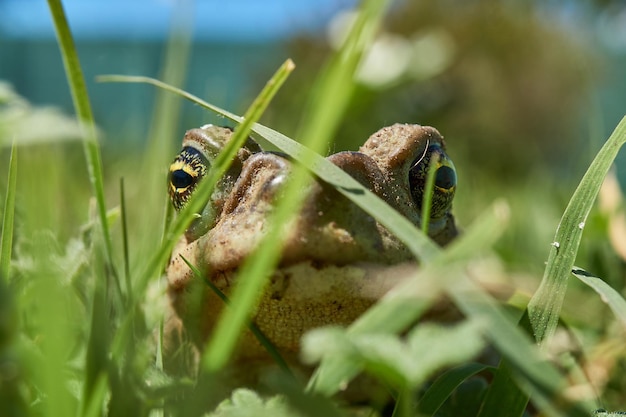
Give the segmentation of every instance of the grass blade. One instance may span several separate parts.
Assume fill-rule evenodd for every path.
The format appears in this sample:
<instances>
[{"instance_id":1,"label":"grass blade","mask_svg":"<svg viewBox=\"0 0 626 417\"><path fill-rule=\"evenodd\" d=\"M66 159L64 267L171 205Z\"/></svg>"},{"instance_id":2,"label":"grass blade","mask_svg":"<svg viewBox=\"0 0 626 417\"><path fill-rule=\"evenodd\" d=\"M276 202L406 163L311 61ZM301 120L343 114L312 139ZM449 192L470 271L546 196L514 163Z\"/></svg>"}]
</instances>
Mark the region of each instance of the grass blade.
<instances>
[{"instance_id":1,"label":"grass blade","mask_svg":"<svg viewBox=\"0 0 626 417\"><path fill-rule=\"evenodd\" d=\"M280 354L280 353L272 343L258 327L255 322L251 321L247 323L249 329L260 343L266 350L268 353L285 374L293 376L287 363ZM230 305L230 301L226 295L209 279L197 268L181 255L182 259L192 271L196 277L198 279L202 280L226 305Z\"/></svg>"},{"instance_id":2,"label":"grass blade","mask_svg":"<svg viewBox=\"0 0 626 417\"><path fill-rule=\"evenodd\" d=\"M490 367L486 365L478 363L468 363L449 370L438 377L423 395L418 404L418 408L420 415L433 415L460 384L469 378L483 371L490 369Z\"/></svg>"},{"instance_id":3,"label":"grass blade","mask_svg":"<svg viewBox=\"0 0 626 417\"><path fill-rule=\"evenodd\" d=\"M94 389L93 394L89 397L88 402L84 407L84 412L82 415L85 417L97 417L102 415L102 410L103 404L106 399L106 395L108 391L108 379L106 374L101 374L96 381Z\"/></svg>"},{"instance_id":4,"label":"grass blade","mask_svg":"<svg viewBox=\"0 0 626 417\"><path fill-rule=\"evenodd\" d=\"M439 154L434 154L430 163L427 175L426 182L424 186L424 191L421 211L422 223L422 230L424 234L428 234L432 198L433 198L435 178L439 158Z\"/></svg>"},{"instance_id":5,"label":"grass blade","mask_svg":"<svg viewBox=\"0 0 626 417\"><path fill-rule=\"evenodd\" d=\"M17 176L17 148L14 141L12 148L10 157L8 177L3 216L2 229L2 233L0 236L0 279L9 280L12 251L14 221L15 199Z\"/></svg>"},{"instance_id":6,"label":"grass blade","mask_svg":"<svg viewBox=\"0 0 626 417\"><path fill-rule=\"evenodd\" d=\"M504 230L504 224L508 218L508 209L497 203L481 217L444 251L438 250L439 256L425 266L414 276L401 283L349 327L348 333L378 333L401 332L432 304L438 292L456 287L456 279L465 278L460 271L464 269L462 262L481 251L490 248ZM328 356L318 368L314 377L309 383L309 389L325 395L334 395L345 382L354 377L360 369L347 361L340 361ZM468 316L479 313L470 309ZM458 296L463 297L468 294L459 291ZM481 311L480 317L484 320L483 315Z\"/></svg>"},{"instance_id":7,"label":"grass blade","mask_svg":"<svg viewBox=\"0 0 626 417\"><path fill-rule=\"evenodd\" d=\"M249 135L251 128L261 115L271 100L294 68L292 60L287 60L277 71L253 103L245 116L241 118L241 123L234 133L227 145L220 153L212 165L208 174L199 185L189 202L178 214L169 226L162 244L147 263L137 281L134 291L139 294L143 293L151 278L160 271L167 261L178 238L184 231L196 213L200 212L208 199L218 181L224 174L237 151L243 144ZM125 338L129 336L129 332L125 331L118 334L120 338ZM121 339L115 343L115 352L122 346ZM127 319L126 326L130 325L131 314Z\"/></svg>"},{"instance_id":8,"label":"grass blade","mask_svg":"<svg viewBox=\"0 0 626 417\"><path fill-rule=\"evenodd\" d=\"M125 198L124 179L120 177L120 205L121 217L122 237L123 249L124 269L124 273L127 296L129 297L129 301L132 300L132 286L130 274L130 263L129 250L128 237L127 214Z\"/></svg>"},{"instance_id":9,"label":"grass blade","mask_svg":"<svg viewBox=\"0 0 626 417\"><path fill-rule=\"evenodd\" d=\"M621 322L623 327L626 328L626 301L619 292L618 292L601 279L578 267L573 267L572 274L590 287L600 295L602 301L606 303L613 312L617 319Z\"/></svg>"},{"instance_id":10,"label":"grass blade","mask_svg":"<svg viewBox=\"0 0 626 417\"><path fill-rule=\"evenodd\" d=\"M535 339L540 343L554 334L563 302L568 281L575 259L581 239L586 220L603 181L620 148L626 141L626 116L620 122L591 164L571 198L558 226L542 281L537 291L531 299L528 305L529 317L534 330Z\"/></svg>"},{"instance_id":11,"label":"grass blade","mask_svg":"<svg viewBox=\"0 0 626 417\"><path fill-rule=\"evenodd\" d=\"M530 326L534 331L536 340L540 342L555 331L569 276L579 245L585 221L604 178L619 149L626 140L626 119L623 119L605 145L597 155L571 199L559 225L541 286L531 300L528 307ZM523 392L515 375L513 368L519 369L525 362L523 354L516 359L509 357L502 362L496 375L496 379L490 389L480 416L497 415L501 410L500 405L503 398L510 398L510 412L520 416L528 400L528 387ZM545 393L536 392L535 400L546 402ZM617 301L611 301L611 309L622 304ZM543 386L541 382L534 386ZM581 279L588 277L582 277L575 273ZM601 286L598 281L595 286ZM602 290L608 292L607 287Z\"/></svg>"},{"instance_id":12,"label":"grass blade","mask_svg":"<svg viewBox=\"0 0 626 417\"><path fill-rule=\"evenodd\" d=\"M486 294L469 279L461 283L451 294L456 304L467 315L487 323L485 327L488 337L507 361L506 373L502 374L504 381L499 380L497 386L492 383L492 389L500 393L491 404L495 406L490 412L481 411L480 417L500 416L504 414L513 416L522 414L529 395L531 396L535 405L548 415L574 417L583 417L587 416L581 405L567 400L563 397L565 381L555 367L543 359L536 347L516 324L512 317L508 315ZM502 398L515 400L510 404ZM496 375L502 372L501 366ZM508 379L512 382L504 384Z\"/></svg>"},{"instance_id":13,"label":"grass blade","mask_svg":"<svg viewBox=\"0 0 626 417\"><path fill-rule=\"evenodd\" d=\"M438 246L427 236L419 231L412 222L400 215L384 201L369 190L365 188L356 180L323 157L279 132L255 122L252 130L257 136L257 141L262 145L271 144L287 154L300 163L311 162L309 168L318 178L334 187L342 194L375 218L407 246L422 263L432 260L439 252ZM235 122L240 123L244 118L207 102L194 95L150 77L117 75L104 75L97 78L100 82L121 82L150 84L182 96L196 104L208 109Z\"/></svg>"},{"instance_id":14,"label":"grass blade","mask_svg":"<svg viewBox=\"0 0 626 417\"><path fill-rule=\"evenodd\" d=\"M204 368L210 372L219 370L226 364L249 315L258 301L268 277L274 269L279 259L283 246L275 242L281 242L284 230L283 226L288 224L303 202L305 197L301 191L311 179L306 168L312 161L306 157L302 165L295 165L284 188L284 197L278 201L270 220L270 227L253 255L245 261L238 271L238 284L234 289L232 297L233 308L226 310L219 320L203 357ZM365 0L362 5L359 15L346 42L322 75L321 80L315 90L317 94L314 98L312 106L304 123L301 139L313 152L306 155L315 154L323 149L328 138L332 137L344 112L353 88L353 76L365 47L372 40L373 30L378 24L387 2L386 0Z\"/></svg>"},{"instance_id":15,"label":"grass blade","mask_svg":"<svg viewBox=\"0 0 626 417\"><path fill-rule=\"evenodd\" d=\"M123 295L118 275L115 273L112 252L112 244L106 212L106 203L104 193L102 165L99 147L96 134L95 123L84 78L70 29L64 11L61 0L48 0L48 4L53 20L55 29L74 106L82 129L84 149L90 180L96 200L98 214L104 240L107 261L113 273L119 297L123 301Z\"/></svg>"}]
</instances>

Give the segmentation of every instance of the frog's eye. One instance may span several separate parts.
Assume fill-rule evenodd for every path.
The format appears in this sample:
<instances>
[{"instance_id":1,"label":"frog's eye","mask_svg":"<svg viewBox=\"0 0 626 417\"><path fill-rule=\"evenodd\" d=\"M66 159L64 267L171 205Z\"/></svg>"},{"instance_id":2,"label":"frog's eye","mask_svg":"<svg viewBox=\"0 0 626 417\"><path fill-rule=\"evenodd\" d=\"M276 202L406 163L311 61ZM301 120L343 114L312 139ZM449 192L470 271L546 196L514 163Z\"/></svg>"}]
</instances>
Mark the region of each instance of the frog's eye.
<instances>
[{"instance_id":1,"label":"frog's eye","mask_svg":"<svg viewBox=\"0 0 626 417\"><path fill-rule=\"evenodd\" d=\"M192 147L184 147L171 164L168 180L168 187L171 200L174 207L179 210L186 204L196 187L198 183L205 174L208 168L209 164L205 156L199 151Z\"/></svg>"},{"instance_id":2,"label":"frog's eye","mask_svg":"<svg viewBox=\"0 0 626 417\"><path fill-rule=\"evenodd\" d=\"M445 190L449 190L456 185L456 173L453 167L448 166L444 165L437 168L435 179L435 186Z\"/></svg>"},{"instance_id":3,"label":"frog's eye","mask_svg":"<svg viewBox=\"0 0 626 417\"><path fill-rule=\"evenodd\" d=\"M421 210L425 186L431 160L437 163L434 181L431 210L431 219L441 219L450 209L456 189L457 179L455 168L452 161L438 144L433 144L428 147L425 154L416 159L409 170L409 182L411 195L418 209Z\"/></svg>"},{"instance_id":4,"label":"frog's eye","mask_svg":"<svg viewBox=\"0 0 626 417\"><path fill-rule=\"evenodd\" d=\"M170 173L170 181L172 186L177 190L181 189L183 190L187 188L193 184L194 180L194 176L183 169L176 169Z\"/></svg>"}]
</instances>

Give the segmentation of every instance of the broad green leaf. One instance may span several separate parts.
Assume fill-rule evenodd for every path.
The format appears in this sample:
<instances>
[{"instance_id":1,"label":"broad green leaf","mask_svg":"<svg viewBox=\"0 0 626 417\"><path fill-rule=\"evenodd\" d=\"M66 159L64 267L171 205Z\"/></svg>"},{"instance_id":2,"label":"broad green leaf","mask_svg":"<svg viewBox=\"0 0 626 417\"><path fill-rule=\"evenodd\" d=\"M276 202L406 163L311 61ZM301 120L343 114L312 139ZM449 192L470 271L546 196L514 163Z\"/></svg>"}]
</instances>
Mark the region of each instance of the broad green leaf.
<instances>
[{"instance_id":1,"label":"broad green leaf","mask_svg":"<svg viewBox=\"0 0 626 417\"><path fill-rule=\"evenodd\" d=\"M261 397L255 392L249 389L240 388L234 391L230 397L219 404L215 411L207 415L207 417L280 417L296 417L300 415L289 408L284 398L278 397L274 397L266 400Z\"/></svg>"},{"instance_id":2,"label":"broad green leaf","mask_svg":"<svg viewBox=\"0 0 626 417\"><path fill-rule=\"evenodd\" d=\"M303 337L303 357L309 361L318 361L325 357L358 363L358 367L378 376L381 380L397 389L416 389L433 373L444 366L455 365L476 355L484 345L481 328L478 322L468 321L454 326L448 326L426 323L417 326L405 337L387 333L353 334L334 327L315 329Z\"/></svg>"}]
</instances>

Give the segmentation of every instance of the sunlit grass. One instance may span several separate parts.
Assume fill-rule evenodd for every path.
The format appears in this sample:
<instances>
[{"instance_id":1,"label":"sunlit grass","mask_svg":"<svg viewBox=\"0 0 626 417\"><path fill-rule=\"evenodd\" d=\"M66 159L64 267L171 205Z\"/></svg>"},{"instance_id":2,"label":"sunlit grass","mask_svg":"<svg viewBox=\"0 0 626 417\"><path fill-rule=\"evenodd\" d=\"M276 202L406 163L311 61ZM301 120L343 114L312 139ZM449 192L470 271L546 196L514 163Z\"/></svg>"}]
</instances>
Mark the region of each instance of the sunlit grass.
<instances>
[{"instance_id":1,"label":"sunlit grass","mask_svg":"<svg viewBox=\"0 0 626 417\"><path fill-rule=\"evenodd\" d=\"M482 215L466 225L463 235L443 250L403 217L345 173L320 157L350 101L353 73L384 12L387 2L371 0L363 2L360 15L344 47L331 58L316 85L298 139L312 150L269 128L255 123L292 68L289 61L277 74L243 118L150 78L119 78L115 80L147 82L180 94L239 124L231 148L220 156L225 162L251 130L261 144L269 142L308 168L297 169L276 211L275 226L266 238L277 242L282 225L297 212L303 197L299 191L313 173L376 218L410 248L421 268L346 329L317 329L303 339L304 360L320 365L306 388L278 376L271 384L284 397L267 400L250 391L237 391L221 409L256 411L256 415L346 415L332 397L359 373L369 373L387 386L396 400L394 416L435 415L457 388L479 373L494 375L490 388L470 398L473 402L458 405L458 410L480 409L480 416L522 415L528 400L547 415L585 416L602 401L568 396L568 375L552 362L546 361L526 330L530 323L541 339L554 333L565 297L564 288L577 253L583 226L606 171L626 137L624 120L593 163L565 211L545 273L546 280L558 280L556 285L543 285L531 303L530 322L519 325L509 309L475 282L477 268L487 257L502 265L506 262L493 254L497 240L508 231L514 207L502 201L483 203ZM128 199L123 182L104 182L87 91L60 2L49 0L79 118L86 128L85 157L92 190L64 202L73 172L57 169L64 164L66 149L40 154L31 148L20 149L20 165L14 154L1 173L9 180L5 197L0 257L0 273L7 285L0 284L0 365L8 363L17 373L0 366L0 410L11 415L38 416L81 415L186 415L200 412L195 397L214 405L223 398L186 377L168 374L154 359L158 343L152 333L162 317L165 296L149 284L160 275L172 247L227 165L218 163L189 208L170 222L162 243L135 236L138 230L128 219L139 214L159 220L166 207L145 207L140 199ZM214 372L224 367L234 350L237 337L247 323L267 277L277 263L280 245L265 245L240 269L239 284L204 355L203 369ZM592 275L577 268L575 275L601 295L586 293L600 304L605 301L616 316L604 321L624 322L625 301L619 293ZM468 320L449 328L415 322L445 294ZM70 225L60 225L51 207L62 202L86 213ZM489 343L504 359L498 369L475 361L476 352ZM583 323L589 333L602 334L609 342L621 333L602 329L603 323ZM111 196L119 186L120 212L105 200L105 188ZM148 166L164 158L156 152L147 152L144 161ZM62 227L75 230L73 239L60 239L57 231ZM124 271L124 286L116 271ZM148 259L138 257L138 253L151 253ZM126 177L125 181L139 182L143 179ZM551 311L547 319L540 314Z\"/></svg>"}]
</instances>

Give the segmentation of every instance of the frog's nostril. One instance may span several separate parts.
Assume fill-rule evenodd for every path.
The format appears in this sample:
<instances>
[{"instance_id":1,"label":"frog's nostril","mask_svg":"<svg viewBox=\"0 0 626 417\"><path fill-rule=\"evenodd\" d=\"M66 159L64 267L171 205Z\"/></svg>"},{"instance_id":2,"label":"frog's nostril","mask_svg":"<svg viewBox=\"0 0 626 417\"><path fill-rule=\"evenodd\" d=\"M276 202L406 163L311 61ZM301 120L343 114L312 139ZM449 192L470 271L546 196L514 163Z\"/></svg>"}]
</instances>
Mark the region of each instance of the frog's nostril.
<instances>
[{"instance_id":1,"label":"frog's nostril","mask_svg":"<svg viewBox=\"0 0 626 417\"><path fill-rule=\"evenodd\" d=\"M171 178L170 180L172 185L177 189L183 189L188 187L192 184L194 179L193 176L181 169L179 169L171 172Z\"/></svg>"},{"instance_id":2,"label":"frog's nostril","mask_svg":"<svg viewBox=\"0 0 626 417\"><path fill-rule=\"evenodd\" d=\"M455 170L448 166L442 166L437 169L435 180L435 186L443 189L448 190L455 186L457 181Z\"/></svg>"}]
</instances>

